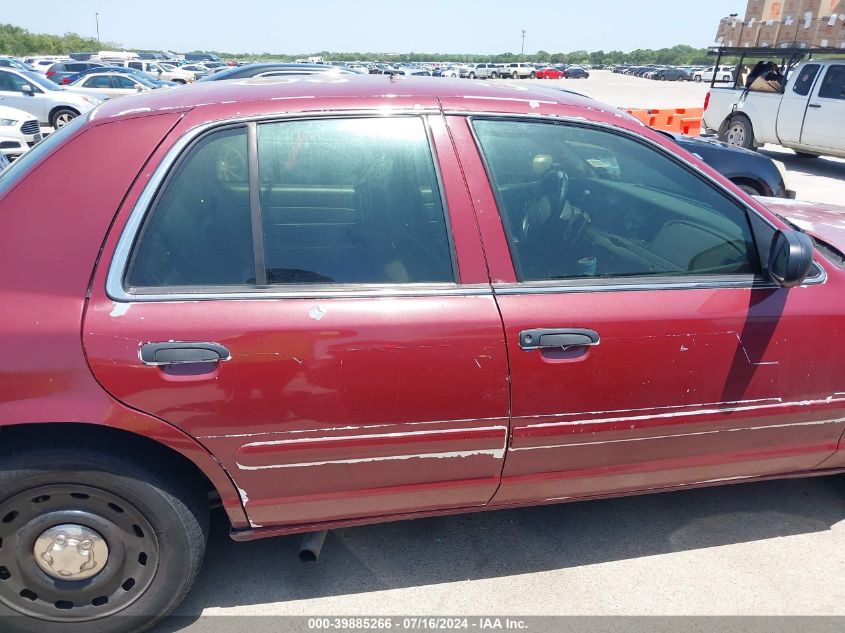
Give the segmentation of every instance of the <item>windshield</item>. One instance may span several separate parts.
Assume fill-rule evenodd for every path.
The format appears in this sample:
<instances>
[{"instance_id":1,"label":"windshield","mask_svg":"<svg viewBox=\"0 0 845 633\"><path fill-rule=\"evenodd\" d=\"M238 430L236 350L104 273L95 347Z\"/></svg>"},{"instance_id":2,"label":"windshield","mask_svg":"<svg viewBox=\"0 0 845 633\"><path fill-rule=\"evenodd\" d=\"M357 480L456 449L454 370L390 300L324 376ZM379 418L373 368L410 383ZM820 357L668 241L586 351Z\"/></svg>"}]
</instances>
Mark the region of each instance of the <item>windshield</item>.
<instances>
[{"instance_id":1,"label":"windshield","mask_svg":"<svg viewBox=\"0 0 845 633\"><path fill-rule=\"evenodd\" d=\"M58 91L63 89L57 84L36 72L32 71L20 71L20 74L32 83L45 90L50 91Z\"/></svg>"}]
</instances>

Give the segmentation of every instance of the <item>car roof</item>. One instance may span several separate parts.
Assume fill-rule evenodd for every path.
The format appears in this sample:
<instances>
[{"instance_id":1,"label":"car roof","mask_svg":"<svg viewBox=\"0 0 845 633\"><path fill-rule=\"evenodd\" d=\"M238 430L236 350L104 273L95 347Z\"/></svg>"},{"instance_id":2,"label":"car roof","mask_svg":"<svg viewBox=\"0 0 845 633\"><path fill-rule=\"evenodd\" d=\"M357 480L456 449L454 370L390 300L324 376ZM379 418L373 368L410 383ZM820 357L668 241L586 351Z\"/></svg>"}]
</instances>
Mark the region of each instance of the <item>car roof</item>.
<instances>
[{"instance_id":1,"label":"car roof","mask_svg":"<svg viewBox=\"0 0 845 633\"><path fill-rule=\"evenodd\" d=\"M642 124L616 108L573 93L549 88L523 86L502 81L498 83L454 79L376 74L326 77L319 75L287 76L226 81L200 82L164 91L154 91L133 97L130 108L125 101L111 100L98 107L92 114L91 120L112 119L116 117L146 116L164 112L200 110L205 114L198 114L191 119L213 121L244 116L311 112L368 110L388 108L420 110L442 109L448 111L475 113L510 113L576 117L618 124L627 128L641 128Z\"/></svg>"}]
</instances>

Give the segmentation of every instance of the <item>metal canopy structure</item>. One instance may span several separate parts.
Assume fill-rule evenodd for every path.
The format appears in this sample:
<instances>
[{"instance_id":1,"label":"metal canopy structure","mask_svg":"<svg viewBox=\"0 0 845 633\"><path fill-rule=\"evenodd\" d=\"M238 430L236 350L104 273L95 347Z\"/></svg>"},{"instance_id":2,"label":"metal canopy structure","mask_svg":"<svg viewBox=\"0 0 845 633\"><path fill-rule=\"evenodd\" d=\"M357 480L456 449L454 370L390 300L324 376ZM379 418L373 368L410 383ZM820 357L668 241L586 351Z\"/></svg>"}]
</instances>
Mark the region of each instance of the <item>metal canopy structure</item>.
<instances>
[{"instance_id":1,"label":"metal canopy structure","mask_svg":"<svg viewBox=\"0 0 845 633\"><path fill-rule=\"evenodd\" d=\"M716 68L722 65L722 57L739 57L738 69L745 66L745 57L779 59L785 77L789 75L789 71L793 69L797 63L806 57L812 59L814 55L845 55L845 49L839 48L814 48L795 42L795 46L790 46L779 48L768 46L762 47L714 46L707 50L707 55L716 55ZM741 73L735 73L733 88L745 88L741 85L742 79ZM712 87L721 82L717 82L718 73L714 72L710 85ZM785 83L781 90L786 87Z\"/></svg>"},{"instance_id":2,"label":"metal canopy structure","mask_svg":"<svg viewBox=\"0 0 845 633\"><path fill-rule=\"evenodd\" d=\"M721 66L722 57L741 57L737 67L741 69L747 57L780 59L783 70L786 77L790 70L806 57L811 59L815 55L845 55L845 49L839 48L813 48L796 42L795 46L783 47L711 47L708 51L708 55L717 56L716 67ZM735 73L734 88L742 88L740 73ZM717 79L718 73L714 72L711 87L715 86Z\"/></svg>"}]
</instances>

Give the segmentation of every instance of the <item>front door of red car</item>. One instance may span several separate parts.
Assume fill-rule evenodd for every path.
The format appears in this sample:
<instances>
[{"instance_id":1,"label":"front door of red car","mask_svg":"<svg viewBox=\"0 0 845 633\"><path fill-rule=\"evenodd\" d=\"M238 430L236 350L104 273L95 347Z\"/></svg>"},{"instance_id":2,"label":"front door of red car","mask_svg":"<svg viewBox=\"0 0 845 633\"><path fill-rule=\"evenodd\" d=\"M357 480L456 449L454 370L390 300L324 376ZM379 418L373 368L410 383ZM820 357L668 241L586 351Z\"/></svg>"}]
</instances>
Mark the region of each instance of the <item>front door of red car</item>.
<instances>
[{"instance_id":1,"label":"front door of red car","mask_svg":"<svg viewBox=\"0 0 845 633\"><path fill-rule=\"evenodd\" d=\"M491 271L506 332L512 380L512 434L501 487L493 503L551 500L802 471L815 467L835 450L845 415L842 345L823 335L842 327L841 319L830 318L839 292L817 267L804 287L787 290L765 282L754 237L775 231L717 186L656 147L630 136L585 124L477 118L470 122L483 156L501 218L483 224L486 253L512 261L514 270ZM456 116L451 123L468 174L474 174L475 151L464 120ZM491 193L482 186L473 193L481 206Z\"/></svg>"},{"instance_id":2,"label":"front door of red car","mask_svg":"<svg viewBox=\"0 0 845 633\"><path fill-rule=\"evenodd\" d=\"M486 504L499 482L508 430L507 362L501 322L490 286L471 206L441 116L345 117L234 124L208 131L192 141L172 165L167 158L146 191L164 181L154 198L140 197L109 262L106 256L94 282L84 328L84 342L91 368L105 388L126 404L169 421L199 440L222 463L238 487L253 526L305 523ZM433 142L441 169L435 169Z\"/></svg>"}]
</instances>

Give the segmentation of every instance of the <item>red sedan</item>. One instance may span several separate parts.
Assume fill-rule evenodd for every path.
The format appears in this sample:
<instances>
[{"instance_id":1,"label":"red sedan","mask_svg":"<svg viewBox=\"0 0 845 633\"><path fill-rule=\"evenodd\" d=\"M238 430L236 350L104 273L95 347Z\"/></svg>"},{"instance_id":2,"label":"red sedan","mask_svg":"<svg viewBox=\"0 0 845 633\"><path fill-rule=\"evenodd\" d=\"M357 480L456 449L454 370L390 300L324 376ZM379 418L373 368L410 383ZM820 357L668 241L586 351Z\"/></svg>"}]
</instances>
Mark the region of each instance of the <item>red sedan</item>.
<instances>
[{"instance_id":1,"label":"red sedan","mask_svg":"<svg viewBox=\"0 0 845 633\"><path fill-rule=\"evenodd\" d=\"M216 82L107 102L47 138L0 175L0 254L0 433L0 612L7 625L29 631L128 631L161 618L181 601L197 574L205 550L210 504L223 505L236 541L293 533L316 533L305 554L318 554L321 530L364 523L772 478L845 473L845 284L843 210L781 202L774 213L667 138L614 109L572 94L490 85L481 96L467 96L465 83L372 75L346 81Z\"/></svg>"},{"instance_id":2,"label":"red sedan","mask_svg":"<svg viewBox=\"0 0 845 633\"><path fill-rule=\"evenodd\" d=\"M564 73L558 69L553 67L547 67L536 71L536 78L541 79L561 79L564 75Z\"/></svg>"}]
</instances>

